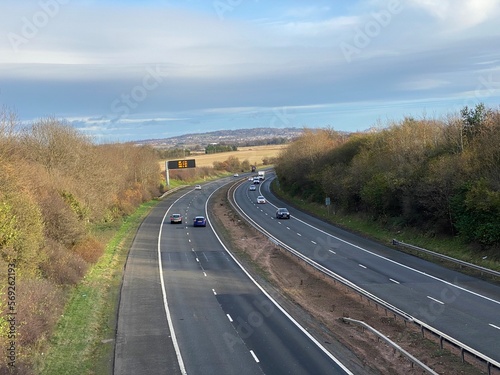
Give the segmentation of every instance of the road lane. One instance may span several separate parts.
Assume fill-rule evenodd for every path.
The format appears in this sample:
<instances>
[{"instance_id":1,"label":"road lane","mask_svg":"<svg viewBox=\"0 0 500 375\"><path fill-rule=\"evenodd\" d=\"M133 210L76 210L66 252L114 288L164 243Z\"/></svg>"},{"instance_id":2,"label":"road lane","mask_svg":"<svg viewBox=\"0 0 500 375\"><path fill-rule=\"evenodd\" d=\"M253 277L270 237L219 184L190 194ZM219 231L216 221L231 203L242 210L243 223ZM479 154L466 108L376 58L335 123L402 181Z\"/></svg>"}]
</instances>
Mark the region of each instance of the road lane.
<instances>
[{"instance_id":1,"label":"road lane","mask_svg":"<svg viewBox=\"0 0 500 375\"><path fill-rule=\"evenodd\" d=\"M500 315L500 287L419 259L343 231L291 208L292 220L277 220L273 216L277 206L281 207L286 206L270 194L267 181L255 192L251 192L245 184L236 190L235 196L239 204L248 215L272 235L315 261L386 301L498 361L500 354L497 349L500 342L500 331L492 327ZM264 205L256 205L253 194L263 194L269 202Z\"/></svg>"},{"instance_id":2,"label":"road lane","mask_svg":"<svg viewBox=\"0 0 500 375\"><path fill-rule=\"evenodd\" d=\"M136 236L127 261L121 293L116 341L114 374L290 374L350 374L348 370L301 328L255 284L221 244L209 225L205 228L193 228L192 221L193 216L206 215L206 200L212 191L228 181L220 181L204 185L202 190L177 192L158 204L142 224ZM184 215L183 224L171 224L167 217L174 212Z\"/></svg>"}]
</instances>

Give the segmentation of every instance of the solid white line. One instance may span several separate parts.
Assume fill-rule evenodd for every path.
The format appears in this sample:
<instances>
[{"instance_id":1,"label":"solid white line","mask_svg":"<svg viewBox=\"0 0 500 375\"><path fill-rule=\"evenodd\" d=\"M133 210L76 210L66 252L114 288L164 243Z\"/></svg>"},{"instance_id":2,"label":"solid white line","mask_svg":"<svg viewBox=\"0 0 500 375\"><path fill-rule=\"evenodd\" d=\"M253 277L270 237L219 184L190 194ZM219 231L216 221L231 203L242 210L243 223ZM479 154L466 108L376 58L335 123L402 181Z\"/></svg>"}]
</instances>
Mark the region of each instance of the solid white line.
<instances>
[{"instance_id":1,"label":"solid white line","mask_svg":"<svg viewBox=\"0 0 500 375\"><path fill-rule=\"evenodd\" d=\"M394 283L399 284L401 283L391 278L389 280Z\"/></svg>"},{"instance_id":2,"label":"solid white line","mask_svg":"<svg viewBox=\"0 0 500 375\"><path fill-rule=\"evenodd\" d=\"M163 302L169 328L170 334L180 369L180 370L183 375L187 375L187 374L180 350L177 340L168 304L167 299L166 290L164 280L162 267L161 252L161 239L163 224L167 216L169 210L167 210L160 225L158 237L157 250L158 262L160 281L163 299ZM172 204L169 209L174 205Z\"/></svg>"},{"instance_id":3,"label":"solid white line","mask_svg":"<svg viewBox=\"0 0 500 375\"><path fill-rule=\"evenodd\" d=\"M232 321L233 323L233 320L230 315L231 314L226 314L226 315L231 323Z\"/></svg>"},{"instance_id":4,"label":"solid white line","mask_svg":"<svg viewBox=\"0 0 500 375\"><path fill-rule=\"evenodd\" d=\"M217 233L214 230L214 234L217 238L219 242L226 252L247 276L261 291L276 307L283 314L305 335L333 361L349 375L354 375L342 362L331 353L314 337L289 314L277 301L273 299L271 295L258 283L235 257L229 250L225 245ZM205 209L207 209L208 199L205 205ZM207 218L208 222L210 222L208 214L207 213ZM215 192L211 194L212 196Z\"/></svg>"},{"instance_id":5,"label":"solid white line","mask_svg":"<svg viewBox=\"0 0 500 375\"><path fill-rule=\"evenodd\" d=\"M310 224L304 221L294 217L297 221L326 235L339 241L349 245L362 251L389 262L399 266L415 272L455 288L471 294L489 301L500 305L500 301L494 299L480 294L440 278L398 262L385 257L368 250L360 246L354 244L339 237L333 235Z\"/></svg>"},{"instance_id":6,"label":"solid white line","mask_svg":"<svg viewBox=\"0 0 500 375\"><path fill-rule=\"evenodd\" d=\"M441 301L429 296L426 297L440 304L444 305L444 302Z\"/></svg>"},{"instance_id":7,"label":"solid white line","mask_svg":"<svg viewBox=\"0 0 500 375\"><path fill-rule=\"evenodd\" d=\"M500 330L500 327L490 323L489 325L492 327L497 329Z\"/></svg>"},{"instance_id":8,"label":"solid white line","mask_svg":"<svg viewBox=\"0 0 500 375\"><path fill-rule=\"evenodd\" d=\"M253 351L254 350L250 350L250 352L256 362L258 363L260 362L258 358Z\"/></svg>"},{"instance_id":9,"label":"solid white line","mask_svg":"<svg viewBox=\"0 0 500 375\"><path fill-rule=\"evenodd\" d=\"M358 264L359 266L365 269L367 269L367 267L361 264Z\"/></svg>"}]
</instances>

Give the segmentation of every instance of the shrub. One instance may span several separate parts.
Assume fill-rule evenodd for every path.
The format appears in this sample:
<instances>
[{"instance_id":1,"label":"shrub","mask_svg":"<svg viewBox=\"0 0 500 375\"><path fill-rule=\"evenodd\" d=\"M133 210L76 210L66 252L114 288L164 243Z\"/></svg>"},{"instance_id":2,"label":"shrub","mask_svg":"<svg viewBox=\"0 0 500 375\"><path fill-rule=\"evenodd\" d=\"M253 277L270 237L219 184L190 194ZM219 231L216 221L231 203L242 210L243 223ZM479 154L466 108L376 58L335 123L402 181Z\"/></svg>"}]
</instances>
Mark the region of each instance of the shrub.
<instances>
[{"instance_id":1,"label":"shrub","mask_svg":"<svg viewBox=\"0 0 500 375\"><path fill-rule=\"evenodd\" d=\"M78 254L74 253L55 241L53 240L48 240L44 250L46 254L46 259L40 264L40 269L44 277L52 281L57 284L64 285L73 285L78 283L83 277L87 271L88 265Z\"/></svg>"},{"instance_id":2,"label":"shrub","mask_svg":"<svg viewBox=\"0 0 500 375\"><path fill-rule=\"evenodd\" d=\"M86 237L81 241L76 244L73 249L74 253L81 257L85 262L93 264L97 262L97 261L101 256L104 252L104 245L95 238L93 237Z\"/></svg>"}]
</instances>

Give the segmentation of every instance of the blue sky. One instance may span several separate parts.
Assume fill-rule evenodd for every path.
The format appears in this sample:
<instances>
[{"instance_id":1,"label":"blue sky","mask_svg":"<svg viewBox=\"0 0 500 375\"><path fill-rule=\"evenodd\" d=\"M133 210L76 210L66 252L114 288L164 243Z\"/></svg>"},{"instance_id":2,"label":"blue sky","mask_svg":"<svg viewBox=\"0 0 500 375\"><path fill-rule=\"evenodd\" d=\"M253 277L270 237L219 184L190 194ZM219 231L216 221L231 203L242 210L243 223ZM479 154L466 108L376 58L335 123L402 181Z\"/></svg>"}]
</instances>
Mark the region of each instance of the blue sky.
<instances>
[{"instance_id":1,"label":"blue sky","mask_svg":"<svg viewBox=\"0 0 500 375\"><path fill-rule=\"evenodd\" d=\"M15 111L24 123L50 116L63 119L99 142L118 142L175 136L182 134L226 129L264 127L328 127L345 131L358 131L400 120L405 116L440 118L481 102L498 109L500 96L500 2L496 0L386 0L332 1L196 0L94 1L60 0L14 1L0 0L0 105Z\"/></svg>"}]
</instances>

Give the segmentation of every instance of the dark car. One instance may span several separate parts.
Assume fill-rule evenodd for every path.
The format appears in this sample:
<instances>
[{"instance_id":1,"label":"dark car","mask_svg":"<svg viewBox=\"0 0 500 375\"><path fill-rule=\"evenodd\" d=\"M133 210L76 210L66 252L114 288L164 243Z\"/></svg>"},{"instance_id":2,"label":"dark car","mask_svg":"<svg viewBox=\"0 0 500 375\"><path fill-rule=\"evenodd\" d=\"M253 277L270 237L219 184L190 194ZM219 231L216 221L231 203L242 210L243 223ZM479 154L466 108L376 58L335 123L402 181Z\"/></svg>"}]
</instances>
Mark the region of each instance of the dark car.
<instances>
[{"instance_id":1,"label":"dark car","mask_svg":"<svg viewBox=\"0 0 500 375\"><path fill-rule=\"evenodd\" d=\"M175 213L170 216L170 222L171 224L178 223L182 224L182 219L183 219L181 214Z\"/></svg>"},{"instance_id":2,"label":"dark car","mask_svg":"<svg viewBox=\"0 0 500 375\"><path fill-rule=\"evenodd\" d=\"M206 227L206 220L204 216L196 216L193 220L193 226L196 227Z\"/></svg>"},{"instance_id":3,"label":"dark car","mask_svg":"<svg viewBox=\"0 0 500 375\"><path fill-rule=\"evenodd\" d=\"M290 219L290 215L289 211L285 208L278 208L278 210L276 212L276 218L279 219Z\"/></svg>"}]
</instances>

